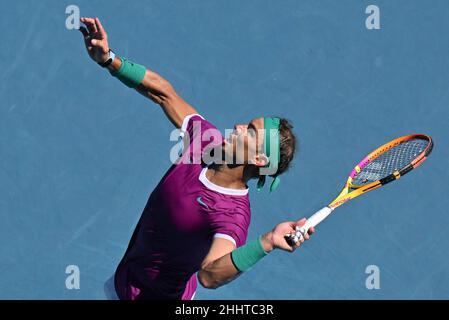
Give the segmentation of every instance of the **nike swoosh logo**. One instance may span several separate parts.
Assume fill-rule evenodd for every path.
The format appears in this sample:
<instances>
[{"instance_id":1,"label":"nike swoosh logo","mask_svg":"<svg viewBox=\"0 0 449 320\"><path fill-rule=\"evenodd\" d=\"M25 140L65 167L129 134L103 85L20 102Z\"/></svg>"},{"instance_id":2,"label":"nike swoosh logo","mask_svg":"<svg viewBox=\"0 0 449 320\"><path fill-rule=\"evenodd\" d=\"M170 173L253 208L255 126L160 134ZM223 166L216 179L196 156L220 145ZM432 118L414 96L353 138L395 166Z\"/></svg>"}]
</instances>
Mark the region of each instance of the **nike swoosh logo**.
<instances>
[{"instance_id":1,"label":"nike swoosh logo","mask_svg":"<svg viewBox=\"0 0 449 320\"><path fill-rule=\"evenodd\" d=\"M201 196L196 199L198 203L199 203L203 206L209 209L208 205L204 203L201 199L202 197Z\"/></svg>"}]
</instances>

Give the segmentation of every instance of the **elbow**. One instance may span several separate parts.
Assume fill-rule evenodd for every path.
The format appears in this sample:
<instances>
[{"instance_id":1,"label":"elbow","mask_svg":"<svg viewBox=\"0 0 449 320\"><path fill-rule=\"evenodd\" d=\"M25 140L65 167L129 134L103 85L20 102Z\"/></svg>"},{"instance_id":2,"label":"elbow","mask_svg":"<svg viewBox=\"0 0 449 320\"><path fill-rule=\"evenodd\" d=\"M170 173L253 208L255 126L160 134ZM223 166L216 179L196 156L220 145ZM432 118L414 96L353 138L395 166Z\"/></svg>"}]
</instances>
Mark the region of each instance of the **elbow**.
<instances>
[{"instance_id":1,"label":"elbow","mask_svg":"<svg viewBox=\"0 0 449 320\"><path fill-rule=\"evenodd\" d=\"M171 99L177 95L172 85L165 79L155 74L147 73L145 77L137 89L140 92L150 94L156 97L161 100L166 100Z\"/></svg>"},{"instance_id":2,"label":"elbow","mask_svg":"<svg viewBox=\"0 0 449 320\"><path fill-rule=\"evenodd\" d=\"M220 286L219 285L218 281L214 280L212 276L211 276L209 272L203 269L199 271L198 275L198 279L202 287L203 287L207 289L216 289Z\"/></svg>"}]
</instances>

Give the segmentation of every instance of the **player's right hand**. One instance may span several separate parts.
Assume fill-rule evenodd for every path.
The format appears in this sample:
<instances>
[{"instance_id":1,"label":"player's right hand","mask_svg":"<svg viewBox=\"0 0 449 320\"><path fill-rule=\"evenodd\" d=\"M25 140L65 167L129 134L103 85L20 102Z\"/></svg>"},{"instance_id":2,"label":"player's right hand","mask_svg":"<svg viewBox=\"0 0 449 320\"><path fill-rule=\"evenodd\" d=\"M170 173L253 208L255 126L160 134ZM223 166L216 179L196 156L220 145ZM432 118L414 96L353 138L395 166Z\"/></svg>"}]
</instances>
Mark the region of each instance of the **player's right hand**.
<instances>
[{"instance_id":1,"label":"player's right hand","mask_svg":"<svg viewBox=\"0 0 449 320\"><path fill-rule=\"evenodd\" d=\"M310 228L306 234L296 243L292 243L287 241L286 235L292 234L296 234L296 227L298 226L300 227L304 225L307 220L304 218L297 221L292 221L286 222L279 224L273 229L272 234L273 247L276 248L287 251L292 252L299 248L303 242L309 239L310 235L315 232L314 228Z\"/></svg>"}]
</instances>

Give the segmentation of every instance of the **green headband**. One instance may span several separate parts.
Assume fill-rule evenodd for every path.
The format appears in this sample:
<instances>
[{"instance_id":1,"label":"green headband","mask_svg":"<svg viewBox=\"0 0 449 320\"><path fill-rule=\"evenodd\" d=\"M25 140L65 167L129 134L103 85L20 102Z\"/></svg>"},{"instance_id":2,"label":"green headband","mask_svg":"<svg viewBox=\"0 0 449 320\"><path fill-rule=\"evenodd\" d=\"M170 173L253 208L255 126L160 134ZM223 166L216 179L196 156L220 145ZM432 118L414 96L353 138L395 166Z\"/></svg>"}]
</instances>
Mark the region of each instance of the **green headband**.
<instances>
[{"instance_id":1,"label":"green headband","mask_svg":"<svg viewBox=\"0 0 449 320\"><path fill-rule=\"evenodd\" d=\"M280 134L279 130L280 124L280 119L278 118L264 117L264 124L265 134L264 145L265 153L269 160L269 163L261 170L265 169L271 173L263 174L262 173L257 183L257 191L260 192L265 184L266 175L272 175L277 172L278 166L280 159ZM270 186L270 192L274 191L278 187L280 183L280 179L277 175L273 180ZM274 150L274 154L270 154L272 149Z\"/></svg>"}]
</instances>

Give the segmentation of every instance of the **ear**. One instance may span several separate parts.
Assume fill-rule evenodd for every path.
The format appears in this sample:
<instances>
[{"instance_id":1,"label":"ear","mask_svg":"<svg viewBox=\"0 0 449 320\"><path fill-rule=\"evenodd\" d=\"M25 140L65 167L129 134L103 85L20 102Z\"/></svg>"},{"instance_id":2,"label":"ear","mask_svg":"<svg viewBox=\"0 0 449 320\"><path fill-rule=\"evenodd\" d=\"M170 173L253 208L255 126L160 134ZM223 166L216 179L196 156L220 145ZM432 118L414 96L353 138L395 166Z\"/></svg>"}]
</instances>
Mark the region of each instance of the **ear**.
<instances>
[{"instance_id":1,"label":"ear","mask_svg":"<svg viewBox=\"0 0 449 320\"><path fill-rule=\"evenodd\" d=\"M251 163L259 167L263 167L265 166L269 163L269 159L264 153L260 153L262 154L255 155L252 160Z\"/></svg>"}]
</instances>

